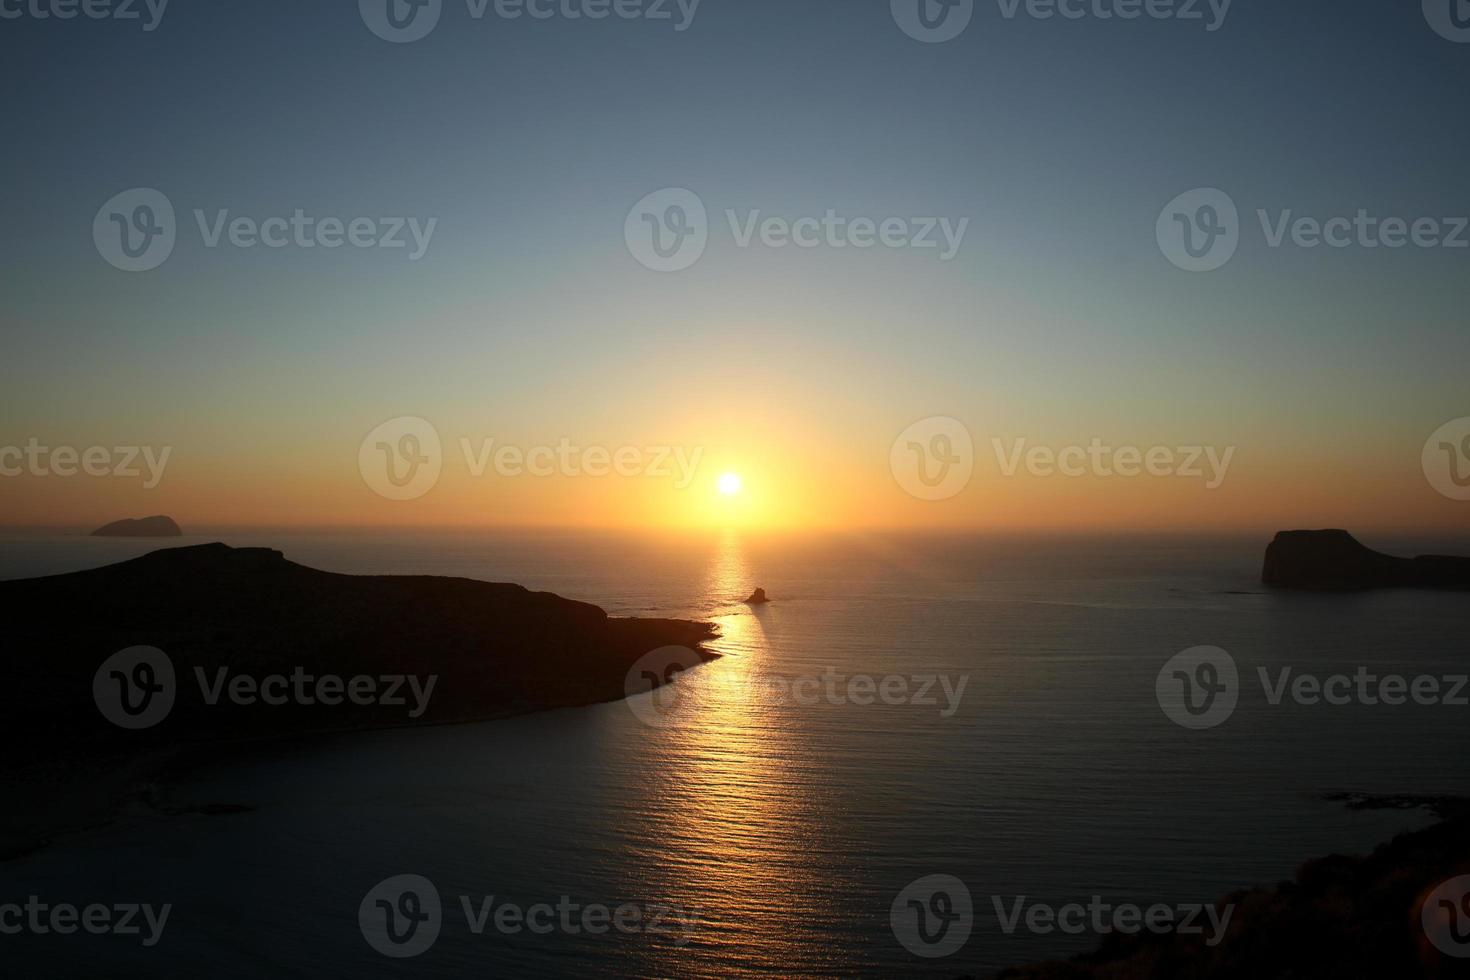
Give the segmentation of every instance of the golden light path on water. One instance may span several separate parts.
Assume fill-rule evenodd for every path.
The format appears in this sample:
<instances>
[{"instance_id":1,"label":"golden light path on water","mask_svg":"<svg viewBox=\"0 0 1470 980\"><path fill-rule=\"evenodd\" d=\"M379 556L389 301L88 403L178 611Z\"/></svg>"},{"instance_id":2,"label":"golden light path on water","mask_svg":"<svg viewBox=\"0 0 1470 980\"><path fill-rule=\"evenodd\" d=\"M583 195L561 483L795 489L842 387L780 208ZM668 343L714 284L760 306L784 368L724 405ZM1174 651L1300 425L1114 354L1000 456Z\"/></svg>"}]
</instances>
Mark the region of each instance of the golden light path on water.
<instances>
[{"instance_id":1,"label":"golden light path on water","mask_svg":"<svg viewBox=\"0 0 1470 980\"><path fill-rule=\"evenodd\" d=\"M1271 882L1309 854L1362 853L1430 816L1352 810L1312 798L1315 790L1369 784L1393 791L1470 795L1466 773L1413 746L1455 743L1457 715L1285 713L1259 697L1208 740L1180 740L1156 701L1155 680L1164 659L1203 636L1260 657L1260 666L1331 672L1399 648L1404 618L1421 623L1425 648L1398 668L1440 677L1463 671L1462 610L1450 596L1389 594L1324 608L1234 590L1258 571L1258 541L1132 544L1109 540L778 539L747 533L666 544L628 537L548 539L529 549L523 536L347 542L315 536L242 538L240 546L280 547L311 565L370 575L393 568L501 582L523 574L538 588L611 601L617 614L717 620L723 658L679 675L666 723L639 715L650 694L478 724L383 731L262 750L183 777L166 792L181 816L149 807L6 864L20 894L87 894L113 880L177 906L165 940L183 975L504 976L678 978L984 976L1005 966L1095 949L1097 937L1002 931L990 900L1026 894L1038 901L1209 901L1249 883ZM445 925L434 949L407 967L364 944L357 913L366 889L402 872L425 875L444 897ZM947 960L920 962L891 929L891 905L911 881L949 873L973 888L978 919L964 951ZM686 940L645 930L474 930L461 902L494 899L498 907L541 903L688 909L695 918ZM829 673L965 679L963 700L887 703L794 696L774 682ZM46 943L43 975L97 975L92 946ZM97 544L70 536L27 558L31 573L46 570L45 554L82 566ZM141 948L112 973L157 975L156 950ZM756 609L741 602L759 584L774 601ZM242 804L247 812L204 816L204 806Z\"/></svg>"},{"instance_id":2,"label":"golden light path on water","mask_svg":"<svg viewBox=\"0 0 1470 980\"><path fill-rule=\"evenodd\" d=\"M694 959L707 966L716 957L723 976L772 975L793 961L796 943L805 947L800 958L810 965L822 920L831 916L830 891L836 884L824 853L821 782L800 725L792 724L790 699L781 697L771 633L780 627L765 609L741 606L716 618L722 637L710 645L722 658L679 676L667 727L651 734L659 758L670 760L671 767L655 767L657 834L646 856L651 888L687 903L697 919L690 946L704 947ZM753 588L736 532L724 534L707 568L705 594L737 601ZM659 967L676 969L680 956L673 952ZM695 976L705 970L686 961Z\"/></svg>"}]
</instances>

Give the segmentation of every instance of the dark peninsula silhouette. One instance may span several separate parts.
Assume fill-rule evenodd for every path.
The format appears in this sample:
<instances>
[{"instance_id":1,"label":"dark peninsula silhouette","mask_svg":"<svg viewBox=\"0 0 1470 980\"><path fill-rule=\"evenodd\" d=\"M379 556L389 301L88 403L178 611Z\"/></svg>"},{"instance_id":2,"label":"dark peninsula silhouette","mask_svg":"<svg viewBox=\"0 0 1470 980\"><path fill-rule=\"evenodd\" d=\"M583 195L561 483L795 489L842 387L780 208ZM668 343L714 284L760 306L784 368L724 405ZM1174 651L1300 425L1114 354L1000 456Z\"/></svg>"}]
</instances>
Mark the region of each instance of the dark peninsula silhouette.
<instances>
[{"instance_id":1,"label":"dark peninsula silhouette","mask_svg":"<svg viewBox=\"0 0 1470 980\"><path fill-rule=\"evenodd\" d=\"M160 515L145 518L118 520L105 525L92 532L91 536L106 537L182 537L182 531L178 524L170 517Z\"/></svg>"},{"instance_id":2,"label":"dark peninsula silhouette","mask_svg":"<svg viewBox=\"0 0 1470 980\"><path fill-rule=\"evenodd\" d=\"M431 576L360 576L330 573L289 562L279 551L210 544L161 550L112 566L50 577L0 582L0 616L7 625L0 727L19 750L0 755L0 773L29 807L9 805L0 824L0 858L34 832L104 818L123 796L136 796L138 772L186 747L207 762L230 741L348 730L460 722L622 699L628 672L643 654L663 646L689 646L705 661L717 656L700 647L716 633L711 624L678 620L612 618L597 606L514 585ZM94 682L109 656L137 646L155 647L168 657L174 677L174 703L165 718L150 727L129 731L107 720L94 697ZM397 703L354 703L338 689L335 704L288 695L284 704L238 703L229 692L236 678L295 677L374 678L376 692L387 692L386 675L414 676L432 695L415 698L408 683L396 687ZM57 771L75 775L66 786L54 777Z\"/></svg>"},{"instance_id":3,"label":"dark peninsula silhouette","mask_svg":"<svg viewBox=\"0 0 1470 980\"><path fill-rule=\"evenodd\" d=\"M1329 591L1392 588L1470 589L1470 557L1422 556L1410 559L1382 554L1364 546L1345 530L1296 530L1279 532L1267 549L1262 576L1264 584L1280 588Z\"/></svg>"}]
</instances>

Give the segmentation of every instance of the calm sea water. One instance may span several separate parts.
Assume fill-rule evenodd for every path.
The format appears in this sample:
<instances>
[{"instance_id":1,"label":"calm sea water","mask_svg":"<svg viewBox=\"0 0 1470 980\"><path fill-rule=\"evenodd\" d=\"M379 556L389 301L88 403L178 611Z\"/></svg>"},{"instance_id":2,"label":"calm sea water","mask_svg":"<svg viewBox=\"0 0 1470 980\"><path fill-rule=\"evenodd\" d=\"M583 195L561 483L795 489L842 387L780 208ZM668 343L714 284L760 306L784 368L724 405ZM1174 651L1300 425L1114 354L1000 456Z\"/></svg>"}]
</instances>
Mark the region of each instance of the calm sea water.
<instances>
[{"instance_id":1,"label":"calm sea water","mask_svg":"<svg viewBox=\"0 0 1470 980\"><path fill-rule=\"evenodd\" d=\"M1289 877L1301 860L1335 851L1357 852L1431 819L1418 812L1352 812L1317 798L1327 792L1470 794L1465 707L1270 705L1255 669L1450 675L1469 670L1464 596L1400 591L1344 596L1265 594L1257 584L1264 539L881 536L769 538L728 534L663 538L581 532L344 534L224 531L199 539L279 548L298 563L349 573L421 573L515 582L600 604L614 614L712 619L722 626L721 659L679 678L677 700L651 726L628 701L475 725L318 740L233 761L174 788L178 802L249 804L247 814L167 817L142 809L0 869L0 901L36 894L58 902L135 901L174 905L162 943L150 950L113 938L54 937L11 947L56 975L550 977L958 976L1093 948L1098 937L1003 932L990 900L1196 902ZM668 906L693 919L675 934L470 931L459 903L493 903ZM1172 724L1155 701L1155 676L1173 654L1201 644L1229 650L1244 677L1239 707L1223 726L1197 733ZM915 957L893 936L889 905L907 883L931 873L959 877L975 897L975 927L963 950L938 961ZM374 884L399 873L430 879L444 902L443 929L430 951L407 961L384 958L363 940L357 908ZM59 572L130 558L156 544L30 534L0 541L0 579ZM933 706L790 697L783 681L838 676L968 679L953 713L936 686ZM1452 544L1370 539L1369 545L1411 552ZM757 612L738 603L757 584L776 600Z\"/></svg>"}]
</instances>

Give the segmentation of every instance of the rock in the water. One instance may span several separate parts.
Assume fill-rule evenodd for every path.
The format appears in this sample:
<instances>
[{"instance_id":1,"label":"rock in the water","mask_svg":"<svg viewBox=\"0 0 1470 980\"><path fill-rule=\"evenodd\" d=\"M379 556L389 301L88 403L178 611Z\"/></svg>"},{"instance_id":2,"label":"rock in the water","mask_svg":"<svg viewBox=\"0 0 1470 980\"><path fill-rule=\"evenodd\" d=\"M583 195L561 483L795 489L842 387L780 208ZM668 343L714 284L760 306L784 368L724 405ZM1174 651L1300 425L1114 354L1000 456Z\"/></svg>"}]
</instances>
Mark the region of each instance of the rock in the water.
<instances>
[{"instance_id":1,"label":"rock in the water","mask_svg":"<svg viewBox=\"0 0 1470 980\"><path fill-rule=\"evenodd\" d=\"M115 537L178 537L183 535L178 524L170 517L160 515L139 519L125 519L110 523L92 532L92 536Z\"/></svg>"},{"instance_id":2,"label":"rock in the water","mask_svg":"<svg viewBox=\"0 0 1470 980\"><path fill-rule=\"evenodd\" d=\"M1297 530L1279 532L1267 549L1262 578L1266 585L1287 588L1315 590L1352 590L1399 587L1453 589L1470 589L1470 558L1439 556L1422 556L1410 559L1382 554L1364 546L1345 530Z\"/></svg>"},{"instance_id":3,"label":"rock in the water","mask_svg":"<svg viewBox=\"0 0 1470 980\"><path fill-rule=\"evenodd\" d=\"M754 590L752 595L745 600L746 604L756 605L768 603L770 601L767 596L764 589L759 587Z\"/></svg>"}]
</instances>

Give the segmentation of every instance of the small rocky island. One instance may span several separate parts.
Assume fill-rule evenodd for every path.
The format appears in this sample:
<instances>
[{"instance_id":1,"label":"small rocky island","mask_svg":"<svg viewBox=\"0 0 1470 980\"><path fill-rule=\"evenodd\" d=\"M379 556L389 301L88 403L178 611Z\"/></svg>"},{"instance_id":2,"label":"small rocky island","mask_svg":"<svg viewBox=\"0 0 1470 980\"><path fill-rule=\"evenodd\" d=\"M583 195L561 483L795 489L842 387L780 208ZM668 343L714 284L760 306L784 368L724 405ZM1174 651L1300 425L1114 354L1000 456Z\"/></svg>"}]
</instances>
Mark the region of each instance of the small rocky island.
<instances>
[{"instance_id":1,"label":"small rocky island","mask_svg":"<svg viewBox=\"0 0 1470 980\"><path fill-rule=\"evenodd\" d=\"M1368 549L1344 529L1281 531L1267 548L1262 577L1263 583L1277 588L1328 591L1341 591L1389 588L1470 589L1470 558L1445 556L1395 557Z\"/></svg>"},{"instance_id":2,"label":"small rocky island","mask_svg":"<svg viewBox=\"0 0 1470 980\"><path fill-rule=\"evenodd\" d=\"M177 523L170 517L159 515L137 519L125 519L112 522L103 526L92 532L90 536L105 537L143 537L156 538L181 537L183 532Z\"/></svg>"},{"instance_id":3,"label":"small rocky island","mask_svg":"<svg viewBox=\"0 0 1470 980\"><path fill-rule=\"evenodd\" d=\"M757 587L751 596L744 600L747 605L760 605L768 603L770 601L763 588Z\"/></svg>"}]
</instances>

